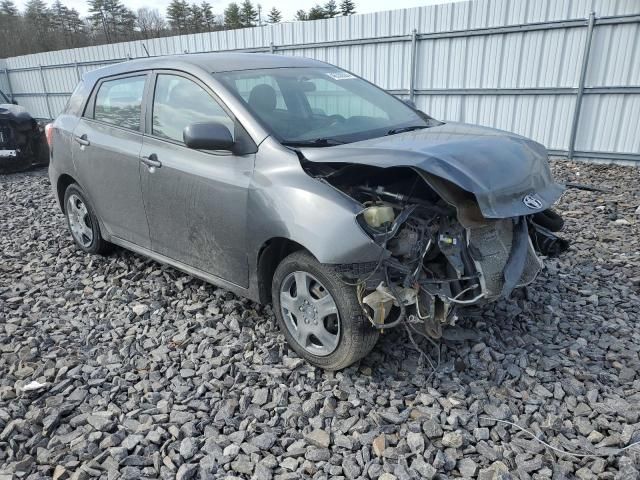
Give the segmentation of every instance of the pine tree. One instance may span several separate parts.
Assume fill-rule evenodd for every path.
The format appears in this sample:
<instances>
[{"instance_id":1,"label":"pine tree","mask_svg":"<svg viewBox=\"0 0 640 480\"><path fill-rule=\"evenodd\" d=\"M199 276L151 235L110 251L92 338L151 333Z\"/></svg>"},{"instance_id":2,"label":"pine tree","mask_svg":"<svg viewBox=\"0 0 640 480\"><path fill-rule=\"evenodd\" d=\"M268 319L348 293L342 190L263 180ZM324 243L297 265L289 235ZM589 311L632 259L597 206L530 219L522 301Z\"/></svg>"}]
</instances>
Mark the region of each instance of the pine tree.
<instances>
[{"instance_id":1,"label":"pine tree","mask_svg":"<svg viewBox=\"0 0 640 480\"><path fill-rule=\"evenodd\" d=\"M60 0L56 0L50 7L50 23L53 37L55 38L55 48L66 48L75 46L74 37L73 14L69 8L62 4Z\"/></svg>"},{"instance_id":2,"label":"pine tree","mask_svg":"<svg viewBox=\"0 0 640 480\"><path fill-rule=\"evenodd\" d=\"M31 24L40 28L49 28L49 19L50 12L47 6L44 1L40 0L29 0L25 6L25 17Z\"/></svg>"},{"instance_id":3,"label":"pine tree","mask_svg":"<svg viewBox=\"0 0 640 480\"><path fill-rule=\"evenodd\" d=\"M320 5L316 5L310 9L307 15L307 19L310 20L317 20L327 18L324 9Z\"/></svg>"},{"instance_id":4,"label":"pine tree","mask_svg":"<svg viewBox=\"0 0 640 480\"><path fill-rule=\"evenodd\" d=\"M308 20L308 18L307 13L303 10L302 9L297 11L295 16L295 20L300 21L304 21Z\"/></svg>"},{"instance_id":5,"label":"pine tree","mask_svg":"<svg viewBox=\"0 0 640 480\"><path fill-rule=\"evenodd\" d=\"M132 32L134 32L136 21L136 14L130 9L121 4L119 4L116 12L116 16L114 21L115 25L114 32L115 30L115 41L125 41L133 38Z\"/></svg>"},{"instance_id":6,"label":"pine tree","mask_svg":"<svg viewBox=\"0 0 640 480\"><path fill-rule=\"evenodd\" d=\"M213 13L211 4L205 1L200 4L200 8L202 12L203 22L203 26L205 30L211 32L214 28L216 23L215 19L215 15Z\"/></svg>"},{"instance_id":7,"label":"pine tree","mask_svg":"<svg viewBox=\"0 0 640 480\"><path fill-rule=\"evenodd\" d=\"M189 32L189 20L190 10L189 6L185 0L172 0L170 4L168 5L166 15L170 28L179 34L184 34Z\"/></svg>"},{"instance_id":8,"label":"pine tree","mask_svg":"<svg viewBox=\"0 0 640 480\"><path fill-rule=\"evenodd\" d=\"M117 0L89 0L89 15L88 19L95 29L103 32L106 43L110 43L131 38L134 29L136 17L134 13Z\"/></svg>"},{"instance_id":9,"label":"pine tree","mask_svg":"<svg viewBox=\"0 0 640 480\"><path fill-rule=\"evenodd\" d=\"M200 6L194 3L189 6L188 11L188 23L189 31L194 33L198 33L205 30L204 19Z\"/></svg>"},{"instance_id":10,"label":"pine tree","mask_svg":"<svg viewBox=\"0 0 640 480\"><path fill-rule=\"evenodd\" d=\"M282 18L282 15L280 11L275 7L273 7L270 11L268 15L268 19L269 23L277 23L281 22Z\"/></svg>"},{"instance_id":11,"label":"pine tree","mask_svg":"<svg viewBox=\"0 0 640 480\"><path fill-rule=\"evenodd\" d=\"M3 0L0 4L0 58L2 58L24 53L31 53L21 40L20 36L22 19L19 15L18 9L11 0Z\"/></svg>"},{"instance_id":12,"label":"pine tree","mask_svg":"<svg viewBox=\"0 0 640 480\"><path fill-rule=\"evenodd\" d=\"M51 4L50 13L50 18L51 24L53 29L60 32L66 32L66 27L67 14L68 8L62 4L60 0L56 0Z\"/></svg>"},{"instance_id":13,"label":"pine tree","mask_svg":"<svg viewBox=\"0 0 640 480\"><path fill-rule=\"evenodd\" d=\"M340 5L340 9L341 13L345 16L354 14L356 6L355 7L355 2L351 0L343 0Z\"/></svg>"},{"instance_id":14,"label":"pine tree","mask_svg":"<svg viewBox=\"0 0 640 480\"><path fill-rule=\"evenodd\" d=\"M69 29L73 34L78 35L82 35L86 34L85 22L80 16L79 12L76 9L72 8L66 11L67 15L66 24ZM79 43L74 46L81 46Z\"/></svg>"},{"instance_id":15,"label":"pine tree","mask_svg":"<svg viewBox=\"0 0 640 480\"><path fill-rule=\"evenodd\" d=\"M240 17L241 23L243 27L252 27L256 25L258 18L258 14L256 10L250 0L244 0L241 6Z\"/></svg>"},{"instance_id":16,"label":"pine tree","mask_svg":"<svg viewBox=\"0 0 640 480\"><path fill-rule=\"evenodd\" d=\"M233 29L242 28L242 23L241 19L240 8L237 3L231 2L227 7L224 12L224 26L229 29Z\"/></svg>"},{"instance_id":17,"label":"pine tree","mask_svg":"<svg viewBox=\"0 0 640 480\"><path fill-rule=\"evenodd\" d=\"M33 40L35 40L35 47L41 51L48 51L51 47L50 31L51 25L50 10L42 0L29 0L25 6L24 19L28 30L33 33Z\"/></svg>"},{"instance_id":18,"label":"pine tree","mask_svg":"<svg viewBox=\"0 0 640 480\"><path fill-rule=\"evenodd\" d=\"M340 12L338 8L335 0L330 0L324 5L325 18L332 18L340 14Z\"/></svg>"},{"instance_id":19,"label":"pine tree","mask_svg":"<svg viewBox=\"0 0 640 480\"><path fill-rule=\"evenodd\" d=\"M18 10L14 2L10 0L3 0L0 4L0 15L4 15L10 17L18 17Z\"/></svg>"}]
</instances>

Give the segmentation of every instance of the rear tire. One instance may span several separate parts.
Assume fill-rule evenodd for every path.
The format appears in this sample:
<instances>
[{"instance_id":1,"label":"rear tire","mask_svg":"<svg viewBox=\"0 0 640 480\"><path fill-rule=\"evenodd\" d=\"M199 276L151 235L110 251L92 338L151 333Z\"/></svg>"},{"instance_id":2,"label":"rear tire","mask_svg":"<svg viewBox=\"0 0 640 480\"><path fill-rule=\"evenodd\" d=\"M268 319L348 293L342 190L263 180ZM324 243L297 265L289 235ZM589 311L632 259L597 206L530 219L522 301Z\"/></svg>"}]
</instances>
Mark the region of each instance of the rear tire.
<instances>
[{"instance_id":1,"label":"rear tire","mask_svg":"<svg viewBox=\"0 0 640 480\"><path fill-rule=\"evenodd\" d=\"M275 272L272 285L272 299L279 326L289 345L303 358L313 365L326 370L339 370L347 367L367 355L375 345L379 336L379 331L373 327L365 316L357 299L355 288L345 284L337 273L330 268L320 263L307 252L298 251L289 255L280 263Z\"/></svg>"},{"instance_id":2,"label":"rear tire","mask_svg":"<svg viewBox=\"0 0 640 480\"><path fill-rule=\"evenodd\" d=\"M94 210L88 200L85 194L78 184L73 183L66 189L64 197L64 210L68 226L75 244L79 248L86 253L97 254L104 254L108 253L112 250L113 245L102 238L99 223Z\"/></svg>"}]
</instances>

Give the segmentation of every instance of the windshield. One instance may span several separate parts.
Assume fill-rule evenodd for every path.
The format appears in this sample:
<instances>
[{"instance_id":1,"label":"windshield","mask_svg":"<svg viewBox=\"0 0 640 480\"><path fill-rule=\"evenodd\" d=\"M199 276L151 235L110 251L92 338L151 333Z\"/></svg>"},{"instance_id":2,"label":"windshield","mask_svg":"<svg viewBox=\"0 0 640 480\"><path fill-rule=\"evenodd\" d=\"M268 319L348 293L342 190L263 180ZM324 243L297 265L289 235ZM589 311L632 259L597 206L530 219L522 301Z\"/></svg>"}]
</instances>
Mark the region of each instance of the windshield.
<instances>
[{"instance_id":1,"label":"windshield","mask_svg":"<svg viewBox=\"0 0 640 480\"><path fill-rule=\"evenodd\" d=\"M225 72L214 74L226 87L243 101L254 115L285 144L323 146L352 142L434 125L434 121L426 115L411 108L403 102L375 86L351 74L336 68L281 68Z\"/></svg>"}]
</instances>

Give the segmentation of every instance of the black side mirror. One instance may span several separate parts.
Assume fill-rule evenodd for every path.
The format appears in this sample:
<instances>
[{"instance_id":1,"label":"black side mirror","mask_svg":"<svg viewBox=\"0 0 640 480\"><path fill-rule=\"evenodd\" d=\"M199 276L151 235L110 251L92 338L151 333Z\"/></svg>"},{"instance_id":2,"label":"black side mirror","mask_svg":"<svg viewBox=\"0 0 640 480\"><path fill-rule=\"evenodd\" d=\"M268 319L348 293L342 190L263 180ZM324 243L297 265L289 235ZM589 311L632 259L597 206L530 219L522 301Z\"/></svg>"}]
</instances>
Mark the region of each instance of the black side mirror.
<instances>
[{"instance_id":1,"label":"black side mirror","mask_svg":"<svg viewBox=\"0 0 640 480\"><path fill-rule=\"evenodd\" d=\"M19 105L18 104L17 100L13 99L12 101L11 99L11 103L15 105Z\"/></svg>"},{"instance_id":2,"label":"black side mirror","mask_svg":"<svg viewBox=\"0 0 640 480\"><path fill-rule=\"evenodd\" d=\"M183 129L183 139L186 146L193 149L206 150L231 150L234 144L234 141L231 133L227 127L221 123L217 122L200 122L190 124Z\"/></svg>"}]
</instances>

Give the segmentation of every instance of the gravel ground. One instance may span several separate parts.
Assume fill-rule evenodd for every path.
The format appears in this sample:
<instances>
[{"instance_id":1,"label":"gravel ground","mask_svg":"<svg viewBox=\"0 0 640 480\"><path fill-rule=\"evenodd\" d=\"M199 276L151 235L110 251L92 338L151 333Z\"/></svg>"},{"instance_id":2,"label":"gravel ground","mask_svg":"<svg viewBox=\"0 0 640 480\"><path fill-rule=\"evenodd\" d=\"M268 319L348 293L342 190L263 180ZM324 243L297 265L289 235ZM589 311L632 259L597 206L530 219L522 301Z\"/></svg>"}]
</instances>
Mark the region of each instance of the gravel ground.
<instances>
[{"instance_id":1,"label":"gravel ground","mask_svg":"<svg viewBox=\"0 0 640 480\"><path fill-rule=\"evenodd\" d=\"M434 376L401 330L386 333L372 353L359 364L333 375L308 366L287 348L275 325L271 310L121 249L107 258L83 255L73 245L65 223L54 202L45 171L0 177L0 479L19 478L254 478L258 479L347 478L395 479L464 477L495 478L639 478L640 449L615 450L640 440L640 216L635 211L640 203L640 170L631 168L564 163L553 163L558 178L612 187L613 194L569 190L559 205L567 221L565 234L574 244L562 258L549 260L535 284L509 301L502 301L467 316L440 341L441 365ZM551 452L528 434L496 419L514 422L558 449L602 455L582 458Z\"/></svg>"}]
</instances>

